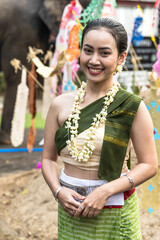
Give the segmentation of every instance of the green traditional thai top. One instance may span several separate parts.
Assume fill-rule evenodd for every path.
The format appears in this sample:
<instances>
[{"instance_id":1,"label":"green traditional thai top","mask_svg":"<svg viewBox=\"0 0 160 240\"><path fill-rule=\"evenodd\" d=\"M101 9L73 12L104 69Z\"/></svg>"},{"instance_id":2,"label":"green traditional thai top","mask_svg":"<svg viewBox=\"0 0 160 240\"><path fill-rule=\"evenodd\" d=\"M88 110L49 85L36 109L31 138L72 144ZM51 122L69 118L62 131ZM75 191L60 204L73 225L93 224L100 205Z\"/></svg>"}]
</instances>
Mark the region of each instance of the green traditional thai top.
<instances>
[{"instance_id":1,"label":"green traditional thai top","mask_svg":"<svg viewBox=\"0 0 160 240\"><path fill-rule=\"evenodd\" d=\"M108 181L111 181L119 177L121 173L124 160L126 153L129 140L130 136L131 127L141 100L141 98L121 88L120 89L114 98L114 100L111 104L108 109L108 113L107 118L105 124L105 130L102 148L99 167L98 171L98 175L100 179L104 179ZM104 97L103 97L90 104L81 110L78 133L79 134L85 130L90 127L96 114L100 112L103 106ZM55 137L55 141L58 153L60 156L60 152L66 145L66 141L71 137L68 131L65 127L66 121L57 131Z\"/></svg>"}]
</instances>

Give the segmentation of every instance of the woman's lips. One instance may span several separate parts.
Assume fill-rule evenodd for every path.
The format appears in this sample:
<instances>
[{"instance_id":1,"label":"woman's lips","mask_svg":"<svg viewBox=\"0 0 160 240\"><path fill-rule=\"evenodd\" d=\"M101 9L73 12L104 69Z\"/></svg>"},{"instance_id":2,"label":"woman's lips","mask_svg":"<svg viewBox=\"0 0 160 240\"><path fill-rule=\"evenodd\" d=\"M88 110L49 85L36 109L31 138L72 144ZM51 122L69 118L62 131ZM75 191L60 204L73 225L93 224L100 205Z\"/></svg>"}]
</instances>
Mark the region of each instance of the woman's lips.
<instances>
[{"instance_id":1,"label":"woman's lips","mask_svg":"<svg viewBox=\"0 0 160 240\"><path fill-rule=\"evenodd\" d=\"M94 68L88 67L89 72L94 75L99 75L103 70L104 69Z\"/></svg>"}]
</instances>

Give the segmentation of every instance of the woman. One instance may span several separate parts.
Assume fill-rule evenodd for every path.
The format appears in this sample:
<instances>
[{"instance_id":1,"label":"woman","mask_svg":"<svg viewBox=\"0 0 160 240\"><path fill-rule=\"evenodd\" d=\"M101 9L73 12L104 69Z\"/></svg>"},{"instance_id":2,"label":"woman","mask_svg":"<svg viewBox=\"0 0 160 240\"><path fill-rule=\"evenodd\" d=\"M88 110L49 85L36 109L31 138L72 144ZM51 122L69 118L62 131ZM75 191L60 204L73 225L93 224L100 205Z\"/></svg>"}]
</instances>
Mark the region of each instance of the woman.
<instances>
[{"instance_id":1,"label":"woman","mask_svg":"<svg viewBox=\"0 0 160 240\"><path fill-rule=\"evenodd\" d=\"M138 208L138 202L135 187L139 185L156 174L158 166L156 152L153 135L153 125L149 114L143 102L139 97L120 88L119 85L113 82L113 76L117 70L123 65L126 57L127 41L127 34L124 28L119 22L109 19L103 18L91 21L84 29L82 37L80 61L81 67L87 78L87 84L83 83L80 89L76 92L61 95L55 98L51 106L46 121L45 136L42 165L42 171L45 179L57 201L59 201L58 226L58 239L79 239L83 240L88 239L103 239L107 240L116 239L129 239L140 240L141 238ZM131 171L128 169L129 161L130 139L133 143L138 160L138 164ZM58 153L64 163L64 168L59 179L57 163Z\"/></svg>"}]
</instances>

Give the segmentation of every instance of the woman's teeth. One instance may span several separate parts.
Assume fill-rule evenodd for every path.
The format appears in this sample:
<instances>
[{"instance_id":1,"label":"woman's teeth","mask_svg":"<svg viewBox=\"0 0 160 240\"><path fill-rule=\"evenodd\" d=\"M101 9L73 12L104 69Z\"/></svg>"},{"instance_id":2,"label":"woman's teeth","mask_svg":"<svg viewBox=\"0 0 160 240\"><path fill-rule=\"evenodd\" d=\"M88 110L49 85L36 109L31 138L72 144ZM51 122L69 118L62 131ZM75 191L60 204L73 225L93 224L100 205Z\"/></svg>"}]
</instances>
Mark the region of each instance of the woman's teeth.
<instances>
[{"instance_id":1,"label":"woman's teeth","mask_svg":"<svg viewBox=\"0 0 160 240\"><path fill-rule=\"evenodd\" d=\"M94 69L90 68L88 69L92 72L98 73L96 72L101 72L103 70L101 69Z\"/></svg>"}]
</instances>

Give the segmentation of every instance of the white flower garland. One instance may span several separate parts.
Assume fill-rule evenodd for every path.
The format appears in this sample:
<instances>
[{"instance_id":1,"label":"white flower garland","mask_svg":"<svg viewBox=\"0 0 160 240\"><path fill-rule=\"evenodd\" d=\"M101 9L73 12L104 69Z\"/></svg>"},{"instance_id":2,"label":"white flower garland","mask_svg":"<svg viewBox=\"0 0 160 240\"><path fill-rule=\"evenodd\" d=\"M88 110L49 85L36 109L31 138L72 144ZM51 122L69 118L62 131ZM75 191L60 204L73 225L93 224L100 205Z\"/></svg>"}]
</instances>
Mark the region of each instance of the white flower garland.
<instances>
[{"instance_id":1,"label":"white flower garland","mask_svg":"<svg viewBox=\"0 0 160 240\"><path fill-rule=\"evenodd\" d=\"M82 84L78 91L77 91L71 113L69 116L65 126L71 134L70 140L65 141L67 142L68 148L72 156L75 161L83 162L87 162L92 154L95 148L94 137L95 139L96 128L97 128L103 124L106 120L108 107L114 100L114 98L116 94L119 90L119 85L118 83L114 84L112 88L107 92L105 97L104 98L104 105L102 109L99 114L98 114L93 118L93 122L88 130L88 133L84 143L84 145L81 151L78 150L76 144L76 137L78 134L78 130L79 124L78 122L80 118L79 116L81 112L80 110L79 103L82 103L84 100L86 83L82 81Z\"/></svg>"}]
</instances>

